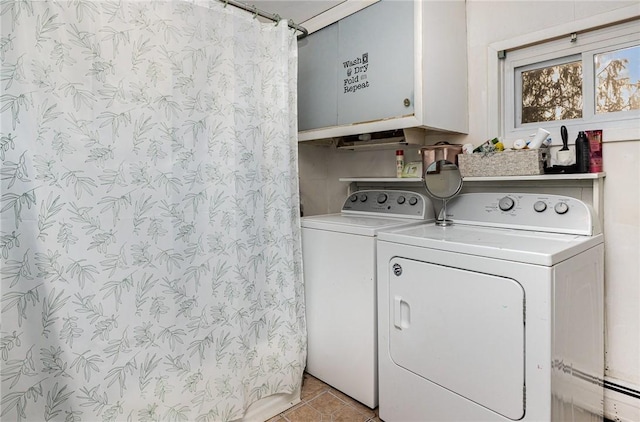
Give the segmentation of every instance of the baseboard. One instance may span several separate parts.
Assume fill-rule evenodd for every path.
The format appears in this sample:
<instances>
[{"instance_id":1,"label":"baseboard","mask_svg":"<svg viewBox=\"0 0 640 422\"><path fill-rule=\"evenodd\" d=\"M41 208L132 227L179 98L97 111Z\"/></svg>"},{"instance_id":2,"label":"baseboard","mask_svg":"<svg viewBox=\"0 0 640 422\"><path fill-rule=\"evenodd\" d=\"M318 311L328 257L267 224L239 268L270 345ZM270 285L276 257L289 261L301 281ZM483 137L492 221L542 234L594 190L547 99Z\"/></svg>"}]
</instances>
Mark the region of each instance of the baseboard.
<instances>
[{"instance_id":1,"label":"baseboard","mask_svg":"<svg viewBox=\"0 0 640 422\"><path fill-rule=\"evenodd\" d=\"M604 411L604 415L607 421L614 422L636 422L640 421L640 387L638 386L615 379L605 377L604 385L605 389Z\"/></svg>"}]
</instances>

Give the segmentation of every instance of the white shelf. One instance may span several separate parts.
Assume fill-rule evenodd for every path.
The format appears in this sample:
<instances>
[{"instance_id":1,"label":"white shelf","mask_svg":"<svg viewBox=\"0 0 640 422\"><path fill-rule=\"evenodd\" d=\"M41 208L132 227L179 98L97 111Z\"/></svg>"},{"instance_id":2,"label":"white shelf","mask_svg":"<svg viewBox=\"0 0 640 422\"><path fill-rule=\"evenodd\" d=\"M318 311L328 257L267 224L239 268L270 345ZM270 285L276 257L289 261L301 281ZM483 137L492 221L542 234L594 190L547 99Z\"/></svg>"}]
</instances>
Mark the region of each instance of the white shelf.
<instances>
[{"instance_id":1,"label":"white shelf","mask_svg":"<svg viewBox=\"0 0 640 422\"><path fill-rule=\"evenodd\" d=\"M593 180L605 178L606 173L602 172L600 173L585 173L563 174L548 174L540 175L518 176L467 177L462 178L464 182L488 182L511 181L540 181L569 180ZM423 178L404 178L382 177L347 177L338 179L341 182L359 182L370 183L368 182L392 183L423 182Z\"/></svg>"},{"instance_id":2,"label":"white shelf","mask_svg":"<svg viewBox=\"0 0 640 422\"><path fill-rule=\"evenodd\" d=\"M601 172L599 173L584 173L562 174L546 174L540 175L518 176L478 177L464 177L463 180L467 182L482 181L490 182L495 181L542 181L565 180L592 180L601 179L605 177L607 173Z\"/></svg>"},{"instance_id":3,"label":"white shelf","mask_svg":"<svg viewBox=\"0 0 640 422\"><path fill-rule=\"evenodd\" d=\"M366 182L364 183L372 182L376 183L379 182L388 183L411 182L423 182L423 178L404 178L382 177L359 177L355 178L339 178L339 182Z\"/></svg>"}]
</instances>

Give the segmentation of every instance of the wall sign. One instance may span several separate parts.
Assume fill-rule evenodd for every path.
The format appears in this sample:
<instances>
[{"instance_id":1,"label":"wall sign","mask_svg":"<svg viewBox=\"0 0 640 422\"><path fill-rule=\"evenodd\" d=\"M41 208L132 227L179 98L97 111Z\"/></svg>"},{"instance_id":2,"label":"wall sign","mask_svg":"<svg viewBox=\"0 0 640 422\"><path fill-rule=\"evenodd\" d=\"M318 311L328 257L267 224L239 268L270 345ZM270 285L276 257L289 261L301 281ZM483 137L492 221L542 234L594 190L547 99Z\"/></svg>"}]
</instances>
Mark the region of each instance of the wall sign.
<instances>
[{"instance_id":1,"label":"wall sign","mask_svg":"<svg viewBox=\"0 0 640 422\"><path fill-rule=\"evenodd\" d=\"M367 78L367 72L369 68L368 52L364 52L361 56L351 60L344 61L342 64L345 71L345 76L343 82L343 87L344 89L343 94L352 93L368 88L370 86L369 81Z\"/></svg>"}]
</instances>

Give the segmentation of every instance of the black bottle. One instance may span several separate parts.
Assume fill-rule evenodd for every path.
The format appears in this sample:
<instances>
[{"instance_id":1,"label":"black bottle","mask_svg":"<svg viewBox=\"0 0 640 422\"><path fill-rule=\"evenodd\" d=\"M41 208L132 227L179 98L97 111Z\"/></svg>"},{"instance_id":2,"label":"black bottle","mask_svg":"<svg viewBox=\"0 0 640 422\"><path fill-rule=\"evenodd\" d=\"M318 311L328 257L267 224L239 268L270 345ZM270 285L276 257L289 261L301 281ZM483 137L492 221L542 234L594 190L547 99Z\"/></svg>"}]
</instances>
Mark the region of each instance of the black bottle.
<instances>
[{"instance_id":1,"label":"black bottle","mask_svg":"<svg viewBox=\"0 0 640 422\"><path fill-rule=\"evenodd\" d=\"M590 155L589 142L586 136L584 131L580 131L577 137L575 142L576 160L576 171L579 173L588 173L590 170Z\"/></svg>"}]
</instances>

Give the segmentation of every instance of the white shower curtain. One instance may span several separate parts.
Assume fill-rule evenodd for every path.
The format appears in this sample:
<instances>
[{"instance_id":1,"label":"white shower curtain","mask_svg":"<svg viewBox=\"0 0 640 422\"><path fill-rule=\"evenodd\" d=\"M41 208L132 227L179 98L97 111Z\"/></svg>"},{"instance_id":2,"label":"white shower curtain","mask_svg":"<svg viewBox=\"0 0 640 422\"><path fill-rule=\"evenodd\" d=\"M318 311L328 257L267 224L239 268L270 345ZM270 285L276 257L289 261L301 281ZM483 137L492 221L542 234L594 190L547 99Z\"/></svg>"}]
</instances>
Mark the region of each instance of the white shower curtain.
<instances>
[{"instance_id":1,"label":"white shower curtain","mask_svg":"<svg viewBox=\"0 0 640 422\"><path fill-rule=\"evenodd\" d=\"M0 348L2 371L2 420L133 421L225 421L240 418L251 403L275 393L289 393L299 388L306 355L297 180L296 109L297 55L295 34L283 24L262 24L250 14L218 2L153 1L1 1L1 190L2 318Z\"/></svg>"}]
</instances>

